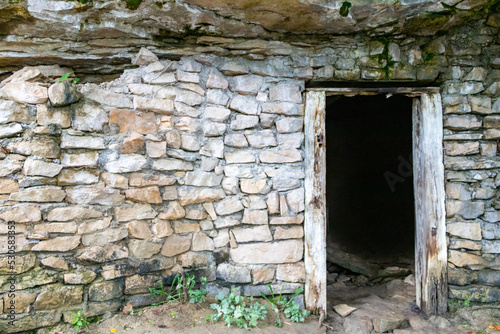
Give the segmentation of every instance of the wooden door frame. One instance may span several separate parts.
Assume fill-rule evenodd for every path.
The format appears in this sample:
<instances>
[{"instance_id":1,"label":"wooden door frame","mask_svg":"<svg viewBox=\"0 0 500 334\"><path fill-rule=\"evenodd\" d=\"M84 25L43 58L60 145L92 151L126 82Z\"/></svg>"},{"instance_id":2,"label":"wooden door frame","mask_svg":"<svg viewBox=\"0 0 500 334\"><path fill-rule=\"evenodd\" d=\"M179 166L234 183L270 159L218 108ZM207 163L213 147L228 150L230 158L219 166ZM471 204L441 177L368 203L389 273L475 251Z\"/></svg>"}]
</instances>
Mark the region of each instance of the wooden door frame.
<instances>
[{"instance_id":1,"label":"wooden door frame","mask_svg":"<svg viewBox=\"0 0 500 334\"><path fill-rule=\"evenodd\" d=\"M306 275L305 290L305 305L308 310L326 314L327 299L326 266L326 139L325 127L326 105L326 96L331 95L353 96L357 95L400 94L413 97L413 153L415 212L415 273L417 304L426 314L442 314L447 312L447 260L443 150L443 129L440 91L438 87L422 88L401 87L397 88L311 88L306 91L306 104L304 121L306 174L305 185L305 219L304 228L305 250L304 258Z\"/></svg>"}]
</instances>

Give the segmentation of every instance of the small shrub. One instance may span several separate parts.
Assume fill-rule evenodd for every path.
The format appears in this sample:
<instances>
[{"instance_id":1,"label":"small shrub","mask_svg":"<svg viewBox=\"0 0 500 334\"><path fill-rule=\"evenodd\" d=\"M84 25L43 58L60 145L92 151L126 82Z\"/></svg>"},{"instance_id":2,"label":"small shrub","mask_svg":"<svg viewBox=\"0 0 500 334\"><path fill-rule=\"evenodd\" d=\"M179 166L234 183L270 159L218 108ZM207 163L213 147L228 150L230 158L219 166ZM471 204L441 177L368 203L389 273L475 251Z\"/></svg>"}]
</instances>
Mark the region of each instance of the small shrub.
<instances>
[{"instance_id":1,"label":"small shrub","mask_svg":"<svg viewBox=\"0 0 500 334\"><path fill-rule=\"evenodd\" d=\"M74 317L73 323L75 332L76 333L81 329L82 329L91 325L90 324L97 322L100 319L97 316L89 318L85 317L82 316L82 312L83 311L79 310Z\"/></svg>"},{"instance_id":2,"label":"small shrub","mask_svg":"<svg viewBox=\"0 0 500 334\"><path fill-rule=\"evenodd\" d=\"M191 303L200 303L204 301L207 293L206 288L207 282L206 277L200 277L201 285L200 289L194 289L195 284L196 284L194 275L177 274L173 280L169 290L166 292L162 282L158 282L159 289L149 288L150 293L158 297L165 296L165 300L152 304L154 306L170 302L178 301L184 303L188 301Z\"/></svg>"},{"instance_id":3,"label":"small shrub","mask_svg":"<svg viewBox=\"0 0 500 334\"><path fill-rule=\"evenodd\" d=\"M61 82L63 82L68 79L71 74L73 73L70 72L68 72L62 76L61 77L59 80ZM76 84L78 83L80 79L76 77L72 79L72 84Z\"/></svg>"},{"instance_id":4,"label":"small shrub","mask_svg":"<svg viewBox=\"0 0 500 334\"><path fill-rule=\"evenodd\" d=\"M261 296L268 301L272 305L272 309L277 313L277 318L275 322L275 327L282 327L281 318L281 313L282 313L293 322L304 322L305 318L310 314L307 310L301 310L299 304L294 300L298 294L303 292L302 288L297 289L294 294L292 298L288 301L286 297L283 297L282 293L283 287L280 292L279 295L275 296L272 286L269 284L268 286L270 290L271 296L270 298L266 296L262 291Z\"/></svg>"},{"instance_id":5,"label":"small shrub","mask_svg":"<svg viewBox=\"0 0 500 334\"><path fill-rule=\"evenodd\" d=\"M216 311L218 313L209 315L205 320L213 323L222 319L229 328L233 323L239 328L243 328L247 329L257 326L258 320L265 319L267 314L267 305L261 305L257 302L250 304L247 308L247 301L253 301L252 297L248 298L237 295L239 288L236 288L231 290L227 296L223 291L214 298L221 303L218 304L214 303L210 306L212 310Z\"/></svg>"}]
</instances>

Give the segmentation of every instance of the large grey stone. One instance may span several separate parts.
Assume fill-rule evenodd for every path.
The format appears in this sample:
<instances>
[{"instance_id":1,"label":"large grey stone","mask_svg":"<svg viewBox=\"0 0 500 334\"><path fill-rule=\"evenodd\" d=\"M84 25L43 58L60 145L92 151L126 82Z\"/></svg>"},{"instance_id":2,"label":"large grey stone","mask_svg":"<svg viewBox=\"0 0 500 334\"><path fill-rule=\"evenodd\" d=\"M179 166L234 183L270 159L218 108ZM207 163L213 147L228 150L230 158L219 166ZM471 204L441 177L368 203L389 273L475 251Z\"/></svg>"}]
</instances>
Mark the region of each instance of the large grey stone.
<instances>
[{"instance_id":1,"label":"large grey stone","mask_svg":"<svg viewBox=\"0 0 500 334\"><path fill-rule=\"evenodd\" d=\"M136 154L123 154L116 160L106 163L105 168L108 172L115 173L124 173L138 171L144 168L147 163L146 158L142 155Z\"/></svg>"},{"instance_id":2,"label":"large grey stone","mask_svg":"<svg viewBox=\"0 0 500 334\"><path fill-rule=\"evenodd\" d=\"M176 159L163 159L159 160L156 160L153 162L152 169L156 170L165 171L172 171L170 170L179 171L189 171L194 169L193 164L191 163Z\"/></svg>"},{"instance_id":3,"label":"large grey stone","mask_svg":"<svg viewBox=\"0 0 500 334\"><path fill-rule=\"evenodd\" d=\"M207 103L214 104L212 105L226 106L230 98L227 92L222 90L219 90L211 89L207 91Z\"/></svg>"},{"instance_id":4,"label":"large grey stone","mask_svg":"<svg viewBox=\"0 0 500 334\"><path fill-rule=\"evenodd\" d=\"M109 244L102 247L100 246L94 246L86 248L79 254L78 259L84 261L89 261L99 263L127 258L128 256L128 252L126 248L125 249L113 244Z\"/></svg>"},{"instance_id":5,"label":"large grey stone","mask_svg":"<svg viewBox=\"0 0 500 334\"><path fill-rule=\"evenodd\" d=\"M43 161L42 160L34 159L30 157L24 163L23 170L23 174L29 176L40 176L53 177L59 174L62 168L62 165Z\"/></svg>"},{"instance_id":6,"label":"large grey stone","mask_svg":"<svg viewBox=\"0 0 500 334\"><path fill-rule=\"evenodd\" d=\"M232 99L229 107L235 110L245 114L252 115L258 115L260 110L259 104L258 103L255 98L248 96L240 95L238 95Z\"/></svg>"},{"instance_id":7,"label":"large grey stone","mask_svg":"<svg viewBox=\"0 0 500 334\"><path fill-rule=\"evenodd\" d=\"M447 217L452 217L456 215L459 215L466 219L474 219L478 217L484 213L484 202L480 201L447 201L446 206L446 213Z\"/></svg>"},{"instance_id":8,"label":"large grey stone","mask_svg":"<svg viewBox=\"0 0 500 334\"><path fill-rule=\"evenodd\" d=\"M212 187L219 186L221 183L223 176L222 174L220 175L213 173L201 171L196 171L192 172L187 172L185 179L185 185L192 186L208 187Z\"/></svg>"},{"instance_id":9,"label":"large grey stone","mask_svg":"<svg viewBox=\"0 0 500 334\"><path fill-rule=\"evenodd\" d=\"M143 46L138 53L132 59L132 63L135 65L140 65L138 66L144 65L148 65L157 61L158 61L158 57L152 52Z\"/></svg>"},{"instance_id":10,"label":"large grey stone","mask_svg":"<svg viewBox=\"0 0 500 334\"><path fill-rule=\"evenodd\" d=\"M297 262L301 260L303 256L303 242L299 240L287 240L285 241L280 241L272 243L264 243L242 244L238 245L238 248L232 248L230 251L230 255L233 261L240 263L247 263L245 264L258 263L288 263Z\"/></svg>"},{"instance_id":11,"label":"large grey stone","mask_svg":"<svg viewBox=\"0 0 500 334\"><path fill-rule=\"evenodd\" d=\"M257 126L259 122L259 117L257 116L243 115L237 115L235 119L231 121L230 128L233 130L240 130L249 129L253 128Z\"/></svg>"},{"instance_id":12,"label":"large grey stone","mask_svg":"<svg viewBox=\"0 0 500 334\"><path fill-rule=\"evenodd\" d=\"M128 108L132 109L133 105L132 98L127 95L106 90L94 84L86 84L80 87L80 91L85 98L92 100L100 104L120 108Z\"/></svg>"},{"instance_id":13,"label":"large grey stone","mask_svg":"<svg viewBox=\"0 0 500 334\"><path fill-rule=\"evenodd\" d=\"M156 217L158 213L148 204L134 204L136 205L125 207L114 207L115 216L116 221L126 221L146 219L152 219Z\"/></svg>"},{"instance_id":14,"label":"large grey stone","mask_svg":"<svg viewBox=\"0 0 500 334\"><path fill-rule=\"evenodd\" d=\"M208 202L213 202L218 201L226 197L226 195L222 189L218 188L202 188L186 187L182 187L178 189L178 193L179 203L184 206L192 204Z\"/></svg>"},{"instance_id":15,"label":"large grey stone","mask_svg":"<svg viewBox=\"0 0 500 334\"><path fill-rule=\"evenodd\" d=\"M105 110L101 107L97 105L88 104L84 104L83 106L76 108L72 122L73 128L78 130L85 131L101 131L104 125L108 123L108 116Z\"/></svg>"},{"instance_id":16,"label":"large grey stone","mask_svg":"<svg viewBox=\"0 0 500 334\"><path fill-rule=\"evenodd\" d=\"M71 83L70 80L66 80L63 82L59 82L54 84L49 87L48 92L48 96L53 107L58 107L65 106L74 103L78 101L80 97L75 88Z\"/></svg>"},{"instance_id":17,"label":"large grey stone","mask_svg":"<svg viewBox=\"0 0 500 334\"><path fill-rule=\"evenodd\" d=\"M251 283L250 269L242 266L236 266L226 263L222 263L217 266L217 270L216 274L218 278L219 278L226 282L233 283Z\"/></svg>"},{"instance_id":18,"label":"large grey stone","mask_svg":"<svg viewBox=\"0 0 500 334\"><path fill-rule=\"evenodd\" d=\"M205 117L206 118L212 121L217 122L225 122L229 117L231 113L229 109L221 107L206 107L203 113Z\"/></svg>"},{"instance_id":19,"label":"large grey stone","mask_svg":"<svg viewBox=\"0 0 500 334\"><path fill-rule=\"evenodd\" d=\"M100 137L86 136L76 136L70 135L66 133L63 133L61 144L61 148L76 148L101 149L105 149L104 139Z\"/></svg>"},{"instance_id":20,"label":"large grey stone","mask_svg":"<svg viewBox=\"0 0 500 334\"><path fill-rule=\"evenodd\" d=\"M24 189L10 195L9 199L13 201L26 202L59 202L63 201L66 196L66 192L59 187L48 186L46 187L35 187Z\"/></svg>"},{"instance_id":21,"label":"large grey stone","mask_svg":"<svg viewBox=\"0 0 500 334\"><path fill-rule=\"evenodd\" d=\"M219 202L218 201L215 205L215 212L219 215L229 215L240 211L244 209L243 205L240 200L236 197L232 196L233 197L228 197Z\"/></svg>"},{"instance_id":22,"label":"large grey stone","mask_svg":"<svg viewBox=\"0 0 500 334\"><path fill-rule=\"evenodd\" d=\"M82 236L82 244L85 246L103 246L123 239L128 236L128 228L118 228L116 229L109 229L91 234L86 234Z\"/></svg>"},{"instance_id":23,"label":"large grey stone","mask_svg":"<svg viewBox=\"0 0 500 334\"><path fill-rule=\"evenodd\" d=\"M11 221L18 223L24 223L37 222L41 220L41 213L39 205L17 205L10 207L6 207L0 215L0 219L6 222Z\"/></svg>"},{"instance_id":24,"label":"large grey stone","mask_svg":"<svg viewBox=\"0 0 500 334\"><path fill-rule=\"evenodd\" d=\"M0 90L0 96L2 95L8 99L18 102L22 103L37 104L42 104L48 101L48 89L40 84L32 82L7 82Z\"/></svg>"},{"instance_id":25,"label":"large grey stone","mask_svg":"<svg viewBox=\"0 0 500 334\"><path fill-rule=\"evenodd\" d=\"M15 124L1 125L0 126L0 138L12 137L17 135L23 132L24 131L23 127L19 124L17 123L13 123Z\"/></svg>"},{"instance_id":26,"label":"large grey stone","mask_svg":"<svg viewBox=\"0 0 500 334\"><path fill-rule=\"evenodd\" d=\"M281 150L273 151L269 150L263 151L259 154L259 158L261 162L266 163L289 163L302 161L302 157L300 152L296 149L291 149L287 150Z\"/></svg>"},{"instance_id":27,"label":"large grey stone","mask_svg":"<svg viewBox=\"0 0 500 334\"><path fill-rule=\"evenodd\" d=\"M209 74L208 79L206 84L207 88L223 89L224 90L228 88L228 82L224 75L215 69L211 69L210 73Z\"/></svg>"},{"instance_id":28,"label":"large grey stone","mask_svg":"<svg viewBox=\"0 0 500 334\"><path fill-rule=\"evenodd\" d=\"M80 244L81 236L65 236L63 237L56 237L52 239L42 241L34 246L31 250L34 251L53 251L64 252L72 250L76 248Z\"/></svg>"},{"instance_id":29,"label":"large grey stone","mask_svg":"<svg viewBox=\"0 0 500 334\"><path fill-rule=\"evenodd\" d=\"M269 99L272 101L276 101L293 102L298 103L302 102L300 87L298 85L290 83L281 84L274 86L270 87L269 92Z\"/></svg>"},{"instance_id":30,"label":"large grey stone","mask_svg":"<svg viewBox=\"0 0 500 334\"><path fill-rule=\"evenodd\" d=\"M23 155L30 155L47 158L59 158L60 149L58 141L55 138L46 136L36 137L32 136L29 140L27 140L16 142L12 141L7 145L7 149L15 153Z\"/></svg>"},{"instance_id":31,"label":"large grey stone","mask_svg":"<svg viewBox=\"0 0 500 334\"><path fill-rule=\"evenodd\" d=\"M61 207L52 209L48 214L47 220L52 221L68 221L80 219L86 219L99 218L103 216L102 212L89 208L78 206L71 206L67 207Z\"/></svg>"},{"instance_id":32,"label":"large grey stone","mask_svg":"<svg viewBox=\"0 0 500 334\"><path fill-rule=\"evenodd\" d=\"M26 123L30 123L34 120L34 116L29 113L27 106L13 101L4 100L0 100L0 124L4 124L13 122Z\"/></svg>"},{"instance_id":33,"label":"large grey stone","mask_svg":"<svg viewBox=\"0 0 500 334\"><path fill-rule=\"evenodd\" d=\"M467 239L474 240L482 240L481 231L481 223L463 223L459 222L457 223L447 223L447 233L451 235L456 236Z\"/></svg>"},{"instance_id":34,"label":"large grey stone","mask_svg":"<svg viewBox=\"0 0 500 334\"><path fill-rule=\"evenodd\" d=\"M78 187L66 188L66 192L67 196L66 201L70 203L82 205L85 204L116 205L123 202L125 198L120 192L119 190L108 188L101 188L97 186L82 186Z\"/></svg>"},{"instance_id":35,"label":"large grey stone","mask_svg":"<svg viewBox=\"0 0 500 334\"><path fill-rule=\"evenodd\" d=\"M297 104L296 103L284 102L271 102L267 103L262 104L262 113L279 114L288 116L297 115L298 115L298 111L299 109Z\"/></svg>"},{"instance_id":36,"label":"large grey stone","mask_svg":"<svg viewBox=\"0 0 500 334\"><path fill-rule=\"evenodd\" d=\"M174 105L173 100L169 99L149 98L139 96L135 96L133 101L134 105L134 109L144 111L152 111L160 114L167 115L171 115L174 109Z\"/></svg>"},{"instance_id":37,"label":"large grey stone","mask_svg":"<svg viewBox=\"0 0 500 334\"><path fill-rule=\"evenodd\" d=\"M157 243L152 241L131 239L128 243L129 250L131 254L135 257L141 259L145 259L150 258L155 254L159 253L163 246L161 243Z\"/></svg>"},{"instance_id":38,"label":"large grey stone","mask_svg":"<svg viewBox=\"0 0 500 334\"><path fill-rule=\"evenodd\" d=\"M238 227L231 230L237 242L240 243L259 241L263 242L270 241L273 239L268 225L258 225L260 226L248 227L249 228Z\"/></svg>"},{"instance_id":39,"label":"large grey stone","mask_svg":"<svg viewBox=\"0 0 500 334\"><path fill-rule=\"evenodd\" d=\"M245 136L249 143L251 147L256 148L261 148L277 146L276 138L271 130L261 130L263 131L247 132L246 131Z\"/></svg>"},{"instance_id":40,"label":"large grey stone","mask_svg":"<svg viewBox=\"0 0 500 334\"><path fill-rule=\"evenodd\" d=\"M161 254L168 257L174 256L185 252L189 250L191 246L192 235L187 235L183 236L177 235L173 235L166 238L165 242L161 250Z\"/></svg>"},{"instance_id":41,"label":"large grey stone","mask_svg":"<svg viewBox=\"0 0 500 334\"><path fill-rule=\"evenodd\" d=\"M96 151L90 151L92 152L74 153L76 154L64 153L61 156L61 164L65 167L95 167L99 158L99 153Z\"/></svg>"},{"instance_id":42,"label":"large grey stone","mask_svg":"<svg viewBox=\"0 0 500 334\"><path fill-rule=\"evenodd\" d=\"M246 95L251 94L255 95L260 90L264 87L265 79L262 77L254 75L242 75L233 77L231 82L230 89L235 92Z\"/></svg>"}]
</instances>

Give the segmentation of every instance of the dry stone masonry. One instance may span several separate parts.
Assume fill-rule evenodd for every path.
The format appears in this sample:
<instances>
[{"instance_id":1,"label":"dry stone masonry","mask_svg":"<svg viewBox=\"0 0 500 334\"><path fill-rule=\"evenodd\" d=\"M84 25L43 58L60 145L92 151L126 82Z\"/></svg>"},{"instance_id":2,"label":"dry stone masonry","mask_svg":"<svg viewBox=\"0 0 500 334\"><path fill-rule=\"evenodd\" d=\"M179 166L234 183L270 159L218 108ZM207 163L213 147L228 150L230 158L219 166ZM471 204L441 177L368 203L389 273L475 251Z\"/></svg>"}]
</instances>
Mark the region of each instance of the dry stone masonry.
<instances>
[{"instance_id":1,"label":"dry stone masonry","mask_svg":"<svg viewBox=\"0 0 500 334\"><path fill-rule=\"evenodd\" d=\"M500 204L499 200L500 166L497 149L500 136L500 50L498 39L500 21L497 14L485 24L459 27L444 36L410 37L399 35L391 39L334 37L325 47L315 48L284 43L279 49L264 41L248 40L240 44L235 40L204 36L204 51L177 50L183 57L168 57L169 51L143 48L133 61L136 66L112 81L78 83L58 82L58 78L69 70L54 66L24 67L0 83L0 298L0 332L8 333L55 325L61 321L70 322L80 308L86 317L117 311L126 303L138 306L154 303L148 289L182 271L209 278L211 294L224 287L241 286L244 294L257 295L271 284L289 294L305 283L304 250L305 171L304 150L304 89L308 81L401 81L421 84L438 83L442 89L446 190L450 298L485 303L500 303ZM16 326L7 326L9 274L7 247L8 221L16 222ZM232 50L240 55L213 55L222 50Z\"/></svg>"}]
</instances>

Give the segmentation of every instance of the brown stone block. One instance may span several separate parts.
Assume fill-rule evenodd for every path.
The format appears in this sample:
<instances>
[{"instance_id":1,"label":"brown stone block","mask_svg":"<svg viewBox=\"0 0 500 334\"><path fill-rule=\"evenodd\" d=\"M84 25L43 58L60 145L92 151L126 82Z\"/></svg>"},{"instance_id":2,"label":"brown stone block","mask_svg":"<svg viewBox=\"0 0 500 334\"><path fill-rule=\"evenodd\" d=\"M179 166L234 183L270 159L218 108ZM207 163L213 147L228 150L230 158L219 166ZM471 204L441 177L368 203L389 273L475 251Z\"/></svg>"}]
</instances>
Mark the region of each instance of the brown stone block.
<instances>
[{"instance_id":1,"label":"brown stone block","mask_svg":"<svg viewBox=\"0 0 500 334\"><path fill-rule=\"evenodd\" d=\"M152 186L153 187L148 187L136 189L130 189L125 191L125 195L127 199L130 199L137 202L151 203L158 204L162 203L161 195L158 187Z\"/></svg>"},{"instance_id":2,"label":"brown stone block","mask_svg":"<svg viewBox=\"0 0 500 334\"><path fill-rule=\"evenodd\" d=\"M109 123L115 123L119 125L120 129L120 133L130 131L134 131L143 134L152 134L156 133L158 129L158 125L156 123L156 118L154 112L137 112L132 110L122 109L111 109L109 119Z\"/></svg>"},{"instance_id":3,"label":"brown stone block","mask_svg":"<svg viewBox=\"0 0 500 334\"><path fill-rule=\"evenodd\" d=\"M147 292L149 291L149 288L155 288L159 285L157 283L163 279L159 276L153 275L136 275L125 278L125 287L124 294L135 294Z\"/></svg>"},{"instance_id":4,"label":"brown stone block","mask_svg":"<svg viewBox=\"0 0 500 334\"><path fill-rule=\"evenodd\" d=\"M46 286L45 288L38 296L35 301L34 306L34 310L48 310L76 305L82 303L83 286L66 286L59 284L54 284L56 285Z\"/></svg>"},{"instance_id":5,"label":"brown stone block","mask_svg":"<svg viewBox=\"0 0 500 334\"><path fill-rule=\"evenodd\" d=\"M237 248L232 248L230 251L230 255L233 261L240 263L248 263L246 264L255 263L255 264L262 263L267 263L271 264L296 262L301 260L303 256L303 244L302 240L287 240L277 242L267 243L239 244Z\"/></svg>"},{"instance_id":6,"label":"brown stone block","mask_svg":"<svg viewBox=\"0 0 500 334\"><path fill-rule=\"evenodd\" d=\"M179 235L174 235L167 237L167 238L161 250L161 254L168 257L174 256L180 254L189 250L191 246L192 235L181 236Z\"/></svg>"}]
</instances>

